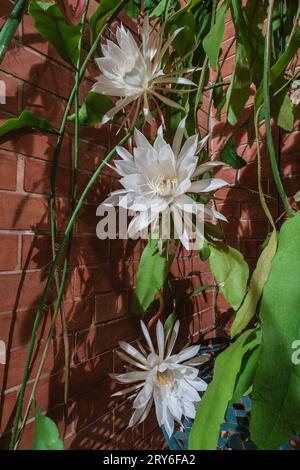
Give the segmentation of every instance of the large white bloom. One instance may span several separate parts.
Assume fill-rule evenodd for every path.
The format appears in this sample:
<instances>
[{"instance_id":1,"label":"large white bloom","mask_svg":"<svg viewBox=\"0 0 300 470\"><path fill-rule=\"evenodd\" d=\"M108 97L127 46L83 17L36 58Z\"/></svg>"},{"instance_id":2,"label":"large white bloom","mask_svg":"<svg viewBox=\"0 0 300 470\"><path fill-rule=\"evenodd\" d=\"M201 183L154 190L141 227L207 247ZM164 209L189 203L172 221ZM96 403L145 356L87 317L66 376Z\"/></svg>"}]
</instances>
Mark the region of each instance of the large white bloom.
<instances>
[{"instance_id":1,"label":"large white bloom","mask_svg":"<svg viewBox=\"0 0 300 470\"><path fill-rule=\"evenodd\" d=\"M118 45L108 40L106 45L102 45L103 57L95 59L102 73L93 87L93 91L111 96L121 97L114 108L105 115L103 122L108 121L119 111L129 104L134 103L128 114L133 123L136 121L141 105L147 122L152 123L148 100L150 96L157 107L160 117L163 119L157 99L170 106L181 108L176 102L162 95L162 91L170 92L169 85L173 84L194 85L193 81L177 75L184 73L191 73L195 69L171 70L164 73L161 63L164 56L175 37L181 29L174 32L163 45L163 27L157 34L151 46L151 39L148 19L145 19L142 32L142 49L138 47L131 33L122 26L117 28L116 37ZM190 90L180 90L180 93L186 92ZM178 93L179 90L173 90L172 93Z\"/></svg>"},{"instance_id":2,"label":"large white bloom","mask_svg":"<svg viewBox=\"0 0 300 470\"><path fill-rule=\"evenodd\" d=\"M156 238L167 239L172 227L167 226L172 216L174 226L175 238L179 238L184 246L189 250L190 246L191 234L199 241L203 240L203 235L194 223L195 215L200 218L207 214L219 219L226 220L224 216L215 210L193 200L187 193L212 193L228 184L223 180L216 178L198 179L207 171L224 163L216 161L209 161L197 166L198 158L197 154L204 142L199 144L197 135L188 138L182 147L182 143L186 119L182 119L177 129L172 147L165 141L162 135L162 128L160 128L153 147L140 131L135 130L135 140L136 144L132 156L125 148L117 147L117 153L122 159L115 161L115 168L121 177L120 182L124 189L115 191L104 201L103 205L118 205L136 213L128 228L129 237L133 237L151 224L152 228L152 236L156 230Z\"/></svg>"},{"instance_id":3,"label":"large white bloom","mask_svg":"<svg viewBox=\"0 0 300 470\"><path fill-rule=\"evenodd\" d=\"M134 412L129 423L130 427L145 420L149 413L154 401L157 419L160 426L164 425L166 431L169 436L174 432L174 421L181 422L182 416L194 419L197 406L201 399L198 392L206 390L208 384L198 377L199 372L197 366L207 361L211 356L205 354L197 357L200 347L199 345L187 347L177 354L172 354L179 330L179 320L175 324L173 330L165 337L163 324L159 320L156 327L157 345L157 352L155 349L145 324L141 322L142 330L150 352L148 355L143 349L138 350L126 342L119 342L122 352L118 351L119 356L129 364L132 371L122 374L110 374L113 379L123 384L134 384L112 396L118 396L133 392L135 397L133 404Z\"/></svg>"}]
</instances>

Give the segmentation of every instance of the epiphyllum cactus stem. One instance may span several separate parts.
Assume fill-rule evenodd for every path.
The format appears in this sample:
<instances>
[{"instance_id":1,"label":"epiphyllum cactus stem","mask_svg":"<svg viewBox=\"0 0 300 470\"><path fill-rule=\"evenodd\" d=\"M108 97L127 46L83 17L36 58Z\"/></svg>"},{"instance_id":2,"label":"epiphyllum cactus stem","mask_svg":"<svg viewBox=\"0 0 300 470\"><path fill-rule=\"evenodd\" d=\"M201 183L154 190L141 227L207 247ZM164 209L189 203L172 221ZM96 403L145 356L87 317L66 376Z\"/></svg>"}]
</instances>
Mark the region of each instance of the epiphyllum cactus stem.
<instances>
[{"instance_id":1,"label":"epiphyllum cactus stem","mask_svg":"<svg viewBox=\"0 0 300 470\"><path fill-rule=\"evenodd\" d=\"M0 32L0 63L1 63L8 48L10 43L12 40L21 21L27 5L27 0L17 0L11 12L3 26Z\"/></svg>"},{"instance_id":2,"label":"epiphyllum cactus stem","mask_svg":"<svg viewBox=\"0 0 300 470\"><path fill-rule=\"evenodd\" d=\"M66 21L70 24L77 24L81 20L85 6L85 0L77 0L77 3L75 8L72 7L69 0L55 0L61 11Z\"/></svg>"}]
</instances>

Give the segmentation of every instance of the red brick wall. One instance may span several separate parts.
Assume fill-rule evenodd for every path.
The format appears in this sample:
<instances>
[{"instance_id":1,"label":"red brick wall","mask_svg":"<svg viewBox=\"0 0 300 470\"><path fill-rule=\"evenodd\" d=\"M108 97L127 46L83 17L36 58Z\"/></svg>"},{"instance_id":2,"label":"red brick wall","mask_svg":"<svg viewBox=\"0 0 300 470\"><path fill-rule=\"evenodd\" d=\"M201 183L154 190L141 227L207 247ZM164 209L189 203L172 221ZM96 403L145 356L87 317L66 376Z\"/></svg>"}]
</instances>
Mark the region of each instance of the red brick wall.
<instances>
[{"instance_id":1,"label":"red brick wall","mask_svg":"<svg viewBox=\"0 0 300 470\"><path fill-rule=\"evenodd\" d=\"M117 184L115 175L106 168L91 193L76 222L73 250L64 303L67 315L68 331L71 350L71 371L70 394L65 446L72 449L99 449L162 448L161 432L157 432L154 413L146 422L132 431L126 429L132 409L126 400L110 398L115 387L108 376L109 372L120 370L120 364L115 353L119 340L134 341L140 334L138 319L128 315L130 300L135 281L135 274L142 247L140 242L101 241L96 238L96 207ZM0 142L0 337L7 342L9 352L6 366L0 366L0 446L6 448L12 425L17 395L22 378L29 338L36 311L51 263L49 224L49 177L55 142L55 137L33 132L17 132ZM58 128L74 78L71 70L33 28L31 19L26 15L15 39L0 68L0 78L7 83L7 104L2 106L0 118L4 120L19 113L25 107L46 118ZM262 242L268 229L256 195L238 189L226 189L219 193L219 203L230 222L225 228L230 243L241 248L251 265L255 262L258 244ZM37 400L43 411L57 422L61 433L63 428L64 354L61 324L59 320L37 394ZM90 175L115 141L108 128L82 130L80 137L80 188L84 187ZM213 282L207 263L200 262L196 253L188 253L182 247L172 267L172 277L178 299L186 292L204 283L209 284ZM189 333L194 341L214 324L213 291L196 297L179 312L183 322L182 341L186 342ZM57 183L58 229L63 230L70 214L69 206L72 151L72 126L68 126L60 158ZM238 182L256 190L255 148L247 146L245 135L239 134L239 150L250 164L237 173L231 169L222 170L222 176L231 183ZM283 139L284 161L284 172L291 195L300 188L296 159L297 139L300 134L296 131ZM52 304L39 331L41 340L30 376L34 378L49 326ZM220 148L220 133L225 124L211 121L214 137L211 141L211 148L215 155ZM82 97L89 90L97 71L92 62L81 85ZM22 448L30 448L34 427L31 416L22 444ZM275 193L270 179L270 169L264 160L264 184L271 195ZM0 18L4 17L10 9L10 1L3 0L0 7ZM205 122L208 101L206 96L199 122ZM231 74L233 55L226 60L226 70ZM222 311L228 308L220 296L219 307ZM225 34L228 41L233 32L230 26Z\"/></svg>"}]
</instances>

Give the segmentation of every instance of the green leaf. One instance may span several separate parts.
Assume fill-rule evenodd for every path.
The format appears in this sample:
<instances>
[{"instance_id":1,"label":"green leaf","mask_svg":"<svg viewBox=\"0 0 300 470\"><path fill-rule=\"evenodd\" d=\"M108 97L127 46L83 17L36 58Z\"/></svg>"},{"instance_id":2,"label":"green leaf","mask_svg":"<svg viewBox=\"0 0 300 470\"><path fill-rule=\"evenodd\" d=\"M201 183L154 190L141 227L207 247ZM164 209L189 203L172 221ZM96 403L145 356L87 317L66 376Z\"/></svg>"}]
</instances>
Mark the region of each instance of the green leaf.
<instances>
[{"instance_id":1,"label":"green leaf","mask_svg":"<svg viewBox=\"0 0 300 470\"><path fill-rule=\"evenodd\" d=\"M196 26L194 14L190 12L186 12L180 16L178 20L172 26L172 30L183 28L177 35L173 42L173 45L177 53L181 56L183 56L189 52L193 48L195 41L195 30Z\"/></svg>"},{"instance_id":2,"label":"green leaf","mask_svg":"<svg viewBox=\"0 0 300 470\"><path fill-rule=\"evenodd\" d=\"M54 3L47 3L37 0L31 0L29 6L28 10L35 22L35 27L39 33L47 39L64 60L76 68L79 57L79 43L82 26L80 23L76 25L71 25L67 24L58 6Z\"/></svg>"},{"instance_id":3,"label":"green leaf","mask_svg":"<svg viewBox=\"0 0 300 470\"><path fill-rule=\"evenodd\" d=\"M114 105L110 97L102 94L90 91L87 95L84 102L79 111L79 122L80 126L92 126L102 121L102 119L106 112L110 110ZM73 122L75 121L75 113L67 119Z\"/></svg>"},{"instance_id":4,"label":"green leaf","mask_svg":"<svg viewBox=\"0 0 300 470\"><path fill-rule=\"evenodd\" d=\"M63 443L59 436L59 433L55 423L48 417L41 414L41 409L37 404L35 411L35 434L32 449L35 450L64 450Z\"/></svg>"},{"instance_id":5,"label":"green leaf","mask_svg":"<svg viewBox=\"0 0 300 470\"><path fill-rule=\"evenodd\" d=\"M57 133L57 130L53 128L51 124L45 119L36 117L32 112L28 111L23 111L18 118L11 118L5 121L0 127L0 137L2 137L8 133L12 131L21 129L26 128L33 128L41 130L46 132L53 133Z\"/></svg>"},{"instance_id":6,"label":"green leaf","mask_svg":"<svg viewBox=\"0 0 300 470\"><path fill-rule=\"evenodd\" d=\"M245 329L254 316L256 312L257 305L260 299L271 270L271 265L277 249L277 235L275 230L274 230L268 243L262 252L257 262L257 265L252 276L247 294L241 307L238 311L231 328L231 336L233 337L240 333L244 329Z\"/></svg>"},{"instance_id":7,"label":"green leaf","mask_svg":"<svg viewBox=\"0 0 300 470\"><path fill-rule=\"evenodd\" d=\"M237 402L241 399L243 395L247 395L251 392L257 368L260 349L258 344L257 346L246 353L243 358L240 372L238 374L233 395L230 401L231 405ZM261 334L260 330L257 330L259 344L261 341Z\"/></svg>"},{"instance_id":8,"label":"green leaf","mask_svg":"<svg viewBox=\"0 0 300 470\"><path fill-rule=\"evenodd\" d=\"M200 294L209 288L213 288L216 286L212 285L210 285L206 284L208 285L203 285L198 288L195 289L189 296L189 298L192 298Z\"/></svg>"},{"instance_id":9,"label":"green leaf","mask_svg":"<svg viewBox=\"0 0 300 470\"><path fill-rule=\"evenodd\" d=\"M204 0L191 0L185 4L182 8L177 11L167 19L167 23L172 23L178 20L179 17L186 12L190 11L200 3L204 2L202 1Z\"/></svg>"},{"instance_id":10,"label":"green leaf","mask_svg":"<svg viewBox=\"0 0 300 470\"><path fill-rule=\"evenodd\" d=\"M234 72L233 72L230 85L227 91L226 100L227 121L232 125L236 125L244 110L245 105L249 97L250 93L251 77L247 55L244 45L242 43L238 43L236 48L235 65Z\"/></svg>"},{"instance_id":11,"label":"green leaf","mask_svg":"<svg viewBox=\"0 0 300 470\"><path fill-rule=\"evenodd\" d=\"M138 18L140 14L140 8L138 4L133 0L130 0L127 4L125 8L126 12L130 18Z\"/></svg>"},{"instance_id":12,"label":"green leaf","mask_svg":"<svg viewBox=\"0 0 300 470\"><path fill-rule=\"evenodd\" d=\"M90 19L90 39L91 43L93 43L101 29L104 25L108 19L122 4L122 0L101 0L100 4L92 15Z\"/></svg>"},{"instance_id":13,"label":"green leaf","mask_svg":"<svg viewBox=\"0 0 300 470\"><path fill-rule=\"evenodd\" d=\"M202 261L206 261L209 258L210 254L210 247L209 245L205 240L204 243L203 247L199 250L199 254L200 258Z\"/></svg>"},{"instance_id":14,"label":"green leaf","mask_svg":"<svg viewBox=\"0 0 300 470\"><path fill-rule=\"evenodd\" d=\"M277 125L283 129L287 131L292 131L294 126L294 120L293 105L289 96L288 91L284 90L282 92L276 95L272 94L271 105L271 115L274 119Z\"/></svg>"},{"instance_id":15,"label":"green leaf","mask_svg":"<svg viewBox=\"0 0 300 470\"><path fill-rule=\"evenodd\" d=\"M250 425L251 437L258 447L262 449L278 449L280 445L288 441L293 433L300 432L300 367L292 358L294 353L293 344L300 339L300 292L299 288L300 270L300 211L295 216L286 221L282 227L278 239L278 250L273 260L271 272L263 293L261 302L260 313L262 328L262 343L258 366L253 387L253 400Z\"/></svg>"},{"instance_id":16,"label":"green leaf","mask_svg":"<svg viewBox=\"0 0 300 470\"><path fill-rule=\"evenodd\" d=\"M164 324L164 332L166 337L167 335L171 329L172 329L174 325L176 320L176 316L175 312L172 312L167 318Z\"/></svg>"},{"instance_id":17,"label":"green leaf","mask_svg":"<svg viewBox=\"0 0 300 470\"><path fill-rule=\"evenodd\" d=\"M242 368L242 362L246 353L256 348L259 343L259 336L255 330L249 330L239 337L234 343L218 356L215 364L213 380L209 385L200 403L189 439L189 450L215 450L219 436L220 426L223 421L228 405L233 398L237 379ZM239 390L243 393L241 386Z\"/></svg>"},{"instance_id":18,"label":"green leaf","mask_svg":"<svg viewBox=\"0 0 300 470\"><path fill-rule=\"evenodd\" d=\"M221 286L221 290L225 298L231 306L235 311L241 304L245 295L249 273L249 268L242 255L238 250L228 246L218 246L210 245L211 252L209 260L211 270L216 280L217 284Z\"/></svg>"},{"instance_id":19,"label":"green leaf","mask_svg":"<svg viewBox=\"0 0 300 470\"><path fill-rule=\"evenodd\" d=\"M297 202L300 202L300 191L298 191L294 196L294 200Z\"/></svg>"},{"instance_id":20,"label":"green leaf","mask_svg":"<svg viewBox=\"0 0 300 470\"><path fill-rule=\"evenodd\" d=\"M136 286L133 305L132 309L133 313L137 313L142 314L149 306L153 300L156 294L163 286L173 260L175 256L169 256L167 252L167 243L164 243L160 254L158 247L158 240L153 239L149 240L142 254L139 265L137 276Z\"/></svg>"},{"instance_id":21,"label":"green leaf","mask_svg":"<svg viewBox=\"0 0 300 470\"><path fill-rule=\"evenodd\" d=\"M292 59L297 53L298 49L300 46L300 27L296 28L296 29L294 34L283 54L279 58L275 64L271 67L270 72L270 77L269 81L270 87L276 82L276 80L280 78L288 65ZM263 88L262 83L256 93L254 102L255 106L255 111L258 110L263 101Z\"/></svg>"},{"instance_id":22,"label":"green leaf","mask_svg":"<svg viewBox=\"0 0 300 470\"><path fill-rule=\"evenodd\" d=\"M247 162L243 159L237 154L236 147L235 143L231 140L229 140L224 147L221 152L220 157L221 161L225 162L226 163L235 169L239 169L247 165Z\"/></svg>"},{"instance_id":23,"label":"green leaf","mask_svg":"<svg viewBox=\"0 0 300 470\"><path fill-rule=\"evenodd\" d=\"M210 64L213 70L216 70L220 51L222 42L224 38L225 26L225 18L228 7L227 1L221 4L221 6L218 10L216 14L216 20L210 31L203 41L203 47L206 53L209 58Z\"/></svg>"},{"instance_id":24,"label":"green leaf","mask_svg":"<svg viewBox=\"0 0 300 470\"><path fill-rule=\"evenodd\" d=\"M150 17L158 17L162 15L165 11L167 2L167 0L161 0L151 13Z\"/></svg>"}]
</instances>

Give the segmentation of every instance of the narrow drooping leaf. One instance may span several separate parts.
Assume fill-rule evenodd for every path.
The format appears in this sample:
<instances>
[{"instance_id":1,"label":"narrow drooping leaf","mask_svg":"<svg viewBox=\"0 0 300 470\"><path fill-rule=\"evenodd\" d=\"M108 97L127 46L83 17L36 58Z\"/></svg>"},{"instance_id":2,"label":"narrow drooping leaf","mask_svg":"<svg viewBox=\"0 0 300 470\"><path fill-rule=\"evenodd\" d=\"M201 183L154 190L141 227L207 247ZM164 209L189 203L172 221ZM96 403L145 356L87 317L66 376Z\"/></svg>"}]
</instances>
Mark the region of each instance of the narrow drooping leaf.
<instances>
[{"instance_id":1,"label":"narrow drooping leaf","mask_svg":"<svg viewBox=\"0 0 300 470\"><path fill-rule=\"evenodd\" d=\"M278 449L280 445L289 440L292 434L300 432L300 367L293 359L293 345L300 337L300 291L299 287L300 269L300 211L295 216L286 221L282 227L278 239L278 249L273 261L270 276L265 286L261 301L260 314L262 329L262 339L261 350L253 388L253 401L250 426L251 438L260 449Z\"/></svg>"},{"instance_id":2,"label":"narrow drooping leaf","mask_svg":"<svg viewBox=\"0 0 300 470\"><path fill-rule=\"evenodd\" d=\"M165 11L167 4L167 0L161 0L156 7L155 7L151 13L150 17L158 17L162 15Z\"/></svg>"},{"instance_id":3,"label":"narrow drooping leaf","mask_svg":"<svg viewBox=\"0 0 300 470\"><path fill-rule=\"evenodd\" d=\"M133 306L131 310L134 313L143 314L154 299L155 295L163 286L174 257L167 254L167 243L164 244L161 253L159 250L157 240L153 239L154 240L149 240L142 254L137 274L136 289L135 289Z\"/></svg>"},{"instance_id":4,"label":"narrow drooping leaf","mask_svg":"<svg viewBox=\"0 0 300 470\"><path fill-rule=\"evenodd\" d=\"M172 15L169 16L167 21L168 23L172 23L178 20L179 17L183 14L188 11L190 11L198 5L198 4L203 2L203 0L190 0L181 8Z\"/></svg>"},{"instance_id":5,"label":"narrow drooping leaf","mask_svg":"<svg viewBox=\"0 0 300 470\"><path fill-rule=\"evenodd\" d=\"M123 0L101 0L100 4L91 16L90 21L90 37L91 43L93 43L99 32L106 22L109 17L121 6Z\"/></svg>"},{"instance_id":6,"label":"narrow drooping leaf","mask_svg":"<svg viewBox=\"0 0 300 470\"><path fill-rule=\"evenodd\" d=\"M234 337L247 327L247 326L256 313L257 305L260 299L266 282L270 273L272 261L275 255L277 247L277 235L274 230L267 245L262 252L257 262L257 265L252 276L247 294L241 307L238 311L231 328L231 336Z\"/></svg>"},{"instance_id":7,"label":"narrow drooping leaf","mask_svg":"<svg viewBox=\"0 0 300 470\"><path fill-rule=\"evenodd\" d=\"M236 48L235 65L234 72L233 72L230 85L227 91L226 100L227 121L232 125L236 125L244 110L245 106L250 94L251 76L247 54L244 46L242 43L238 43Z\"/></svg>"},{"instance_id":8,"label":"narrow drooping leaf","mask_svg":"<svg viewBox=\"0 0 300 470\"><path fill-rule=\"evenodd\" d=\"M37 404L35 411L35 434L33 443L32 448L34 450L64 450L63 443L59 436L59 433L55 423L48 417L41 414L41 409Z\"/></svg>"},{"instance_id":9,"label":"narrow drooping leaf","mask_svg":"<svg viewBox=\"0 0 300 470\"><path fill-rule=\"evenodd\" d=\"M225 17L228 7L227 1L225 1L218 10L216 14L216 20L210 31L203 41L203 47L207 55L208 55L210 64L213 70L216 70L220 51L222 42L224 38L225 26Z\"/></svg>"},{"instance_id":10,"label":"narrow drooping leaf","mask_svg":"<svg viewBox=\"0 0 300 470\"><path fill-rule=\"evenodd\" d=\"M288 91L285 89L280 93L276 95L274 93L271 100L271 114L275 121L278 126L287 131L293 131L294 121L293 105L289 96ZM282 83L282 80L279 81Z\"/></svg>"},{"instance_id":11,"label":"narrow drooping leaf","mask_svg":"<svg viewBox=\"0 0 300 470\"><path fill-rule=\"evenodd\" d=\"M238 309L242 302L246 292L247 282L249 275L249 267L241 253L237 250L228 246L218 246L210 245L211 252L209 260L212 273L213 273L217 283L219 285L224 296L233 309Z\"/></svg>"},{"instance_id":12,"label":"narrow drooping leaf","mask_svg":"<svg viewBox=\"0 0 300 470\"><path fill-rule=\"evenodd\" d=\"M28 111L23 111L18 118L11 118L4 122L0 127L0 137L2 137L8 133L17 130L21 129L32 128L40 130L51 133L58 133L47 120L43 118L39 118L35 116L32 112Z\"/></svg>"},{"instance_id":13,"label":"narrow drooping leaf","mask_svg":"<svg viewBox=\"0 0 300 470\"><path fill-rule=\"evenodd\" d=\"M64 60L76 68L79 56L79 43L82 26L81 24L73 25L67 24L59 8L55 2L48 3L38 0L31 0L30 2L28 11L34 20L37 31L48 40Z\"/></svg>"},{"instance_id":14,"label":"narrow drooping leaf","mask_svg":"<svg viewBox=\"0 0 300 470\"><path fill-rule=\"evenodd\" d=\"M90 91L87 95L82 106L79 111L79 122L80 126L92 126L102 121L102 119L106 112L114 106L114 105L110 97L97 93ZM75 114L69 117L69 120L73 122L75 121Z\"/></svg>"},{"instance_id":15,"label":"narrow drooping leaf","mask_svg":"<svg viewBox=\"0 0 300 470\"><path fill-rule=\"evenodd\" d=\"M166 337L167 335L171 329L172 329L174 325L176 320L176 316L175 312L172 312L167 318L164 324L164 332Z\"/></svg>"},{"instance_id":16,"label":"narrow drooping leaf","mask_svg":"<svg viewBox=\"0 0 300 470\"><path fill-rule=\"evenodd\" d=\"M224 147L221 152L220 157L221 161L225 162L226 163L235 169L239 169L247 165L247 162L243 159L237 154L236 147L235 143L231 140L229 140Z\"/></svg>"},{"instance_id":17,"label":"narrow drooping leaf","mask_svg":"<svg viewBox=\"0 0 300 470\"><path fill-rule=\"evenodd\" d=\"M257 368L260 349L259 344L261 341L261 337L260 330L257 330L258 338L258 344L252 349L246 352L244 356L242 361L241 368L237 376L233 395L230 401L231 404L238 402L243 396L251 393L256 372Z\"/></svg>"},{"instance_id":18,"label":"narrow drooping leaf","mask_svg":"<svg viewBox=\"0 0 300 470\"><path fill-rule=\"evenodd\" d=\"M209 385L200 403L192 429L189 440L189 450L215 450L219 436L220 426L223 421L228 405L231 401L234 395L236 383L242 368L242 361L247 352L257 348L260 340L259 336L255 330L249 330L242 335L229 347L222 353L218 357L215 364L213 380ZM242 396L245 391L241 386L239 389ZM248 385L248 380L244 381L246 388Z\"/></svg>"},{"instance_id":19,"label":"narrow drooping leaf","mask_svg":"<svg viewBox=\"0 0 300 470\"><path fill-rule=\"evenodd\" d=\"M190 12L186 12L180 16L173 27L174 29L176 26L176 29L183 28L176 37L173 42L173 45L177 53L181 56L186 54L193 48L195 41L195 34L196 24L194 14Z\"/></svg>"}]
</instances>

